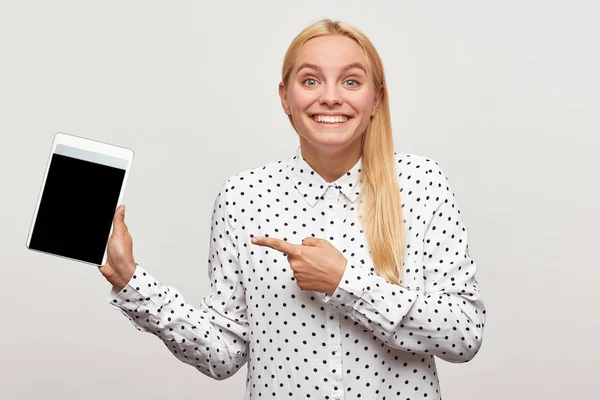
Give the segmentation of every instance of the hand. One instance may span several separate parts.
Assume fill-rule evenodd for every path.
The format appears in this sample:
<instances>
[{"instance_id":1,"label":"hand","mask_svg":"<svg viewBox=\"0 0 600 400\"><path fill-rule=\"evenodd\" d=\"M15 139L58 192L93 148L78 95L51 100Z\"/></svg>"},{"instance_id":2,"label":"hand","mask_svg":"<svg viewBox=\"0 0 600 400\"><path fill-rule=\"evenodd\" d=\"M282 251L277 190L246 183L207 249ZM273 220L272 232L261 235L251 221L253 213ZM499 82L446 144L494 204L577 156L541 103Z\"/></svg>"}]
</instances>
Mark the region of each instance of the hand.
<instances>
[{"instance_id":1,"label":"hand","mask_svg":"<svg viewBox=\"0 0 600 400\"><path fill-rule=\"evenodd\" d=\"M125 206L121 205L117 209L114 216L113 225L113 231L108 241L107 252L107 260L105 264L99 267L100 271L107 280L112 284L114 289L119 292L125 287L135 272L136 266L133 256L132 249L133 245L132 238L124 221Z\"/></svg>"},{"instance_id":2,"label":"hand","mask_svg":"<svg viewBox=\"0 0 600 400\"><path fill-rule=\"evenodd\" d=\"M301 245L295 245L276 238L256 237L252 239L252 243L257 245L269 247L286 254L298 286L302 289L331 294L335 291L344 273L347 263L347 259L327 240L309 237L304 239Z\"/></svg>"}]
</instances>

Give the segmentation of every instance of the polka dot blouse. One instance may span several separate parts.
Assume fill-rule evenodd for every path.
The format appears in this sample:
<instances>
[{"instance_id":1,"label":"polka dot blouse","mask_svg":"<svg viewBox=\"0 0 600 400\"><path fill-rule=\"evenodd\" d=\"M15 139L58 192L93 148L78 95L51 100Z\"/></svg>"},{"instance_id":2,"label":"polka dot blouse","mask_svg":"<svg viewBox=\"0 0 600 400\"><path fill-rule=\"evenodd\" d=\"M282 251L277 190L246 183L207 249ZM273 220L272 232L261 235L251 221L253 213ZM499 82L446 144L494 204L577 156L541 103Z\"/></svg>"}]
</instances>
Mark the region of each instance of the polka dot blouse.
<instances>
[{"instance_id":1,"label":"polka dot blouse","mask_svg":"<svg viewBox=\"0 0 600 400\"><path fill-rule=\"evenodd\" d=\"M272 398L277 399L442 399L434 356L453 363L467 362L475 356L481 346L486 313L475 276L477 266L469 254L466 230L447 178L435 161L415 154L395 154L405 223L406 245L402 287L389 283L376 274L357 215L361 160L335 182L327 183L303 160L299 147L289 159L270 163L235 175L225 182L214 203L208 261L209 292L199 306L189 305L174 287L162 284L139 265L127 286L118 293L112 291L108 299L110 305L122 311L139 330L151 333L160 338L175 357L214 379L227 379L247 363L246 399ZM336 292L328 294L299 289L284 253L251 244L252 236L276 237L298 245L308 236L326 239L349 260Z\"/></svg>"}]
</instances>

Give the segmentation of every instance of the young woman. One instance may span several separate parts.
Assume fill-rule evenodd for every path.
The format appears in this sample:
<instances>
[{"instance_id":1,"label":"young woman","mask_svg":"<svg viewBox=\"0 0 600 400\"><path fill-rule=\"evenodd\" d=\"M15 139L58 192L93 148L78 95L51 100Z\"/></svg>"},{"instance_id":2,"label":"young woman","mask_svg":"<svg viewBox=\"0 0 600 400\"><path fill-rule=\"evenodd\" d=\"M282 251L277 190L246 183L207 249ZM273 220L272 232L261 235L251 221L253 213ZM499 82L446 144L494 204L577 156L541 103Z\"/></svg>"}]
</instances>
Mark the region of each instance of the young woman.
<instances>
[{"instance_id":1,"label":"young woman","mask_svg":"<svg viewBox=\"0 0 600 400\"><path fill-rule=\"evenodd\" d=\"M300 147L289 158L242 172L228 179L215 200L212 220L209 259L210 292L198 308L186 303L176 288L162 285L133 260L131 237L124 222L124 206L115 212L114 231L110 239L108 261L99 270L114 287L108 302L126 314L138 329L157 335L177 358L216 380L230 377L248 361L247 398L379 399L441 399L434 356L455 363L470 361L481 347L486 312L475 279L476 266L468 252L467 233L446 176L435 161L415 154L394 152L386 83L381 61L372 43L357 28L324 19L306 28L295 38L285 56L279 92L284 110L299 136Z\"/></svg>"}]
</instances>

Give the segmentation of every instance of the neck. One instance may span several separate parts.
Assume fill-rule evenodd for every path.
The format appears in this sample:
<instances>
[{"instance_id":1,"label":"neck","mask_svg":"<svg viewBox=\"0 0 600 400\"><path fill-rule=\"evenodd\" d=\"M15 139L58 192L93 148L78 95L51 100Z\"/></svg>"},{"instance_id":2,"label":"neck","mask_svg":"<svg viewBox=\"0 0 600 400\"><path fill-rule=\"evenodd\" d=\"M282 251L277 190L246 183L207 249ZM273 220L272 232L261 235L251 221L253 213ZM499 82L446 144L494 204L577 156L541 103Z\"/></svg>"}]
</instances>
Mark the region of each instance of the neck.
<instances>
[{"instance_id":1,"label":"neck","mask_svg":"<svg viewBox=\"0 0 600 400\"><path fill-rule=\"evenodd\" d=\"M338 179L353 167L360 158L362 150L361 147L362 144L360 138L347 146L341 147L335 147L315 146L300 136L301 154L309 166L327 182L332 182Z\"/></svg>"}]
</instances>

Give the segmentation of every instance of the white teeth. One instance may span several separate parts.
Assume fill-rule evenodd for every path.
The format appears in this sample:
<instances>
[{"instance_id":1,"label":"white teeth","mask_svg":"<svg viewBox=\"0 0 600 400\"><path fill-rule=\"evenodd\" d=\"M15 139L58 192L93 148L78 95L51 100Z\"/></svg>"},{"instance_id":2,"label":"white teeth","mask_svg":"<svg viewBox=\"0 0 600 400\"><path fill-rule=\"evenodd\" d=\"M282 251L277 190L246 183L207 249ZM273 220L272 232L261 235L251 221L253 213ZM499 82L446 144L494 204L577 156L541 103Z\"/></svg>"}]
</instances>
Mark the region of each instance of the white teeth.
<instances>
[{"instance_id":1,"label":"white teeth","mask_svg":"<svg viewBox=\"0 0 600 400\"><path fill-rule=\"evenodd\" d=\"M348 118L344 116L329 116L319 115L315 115L314 114L313 119L318 122L333 123L345 123Z\"/></svg>"}]
</instances>

